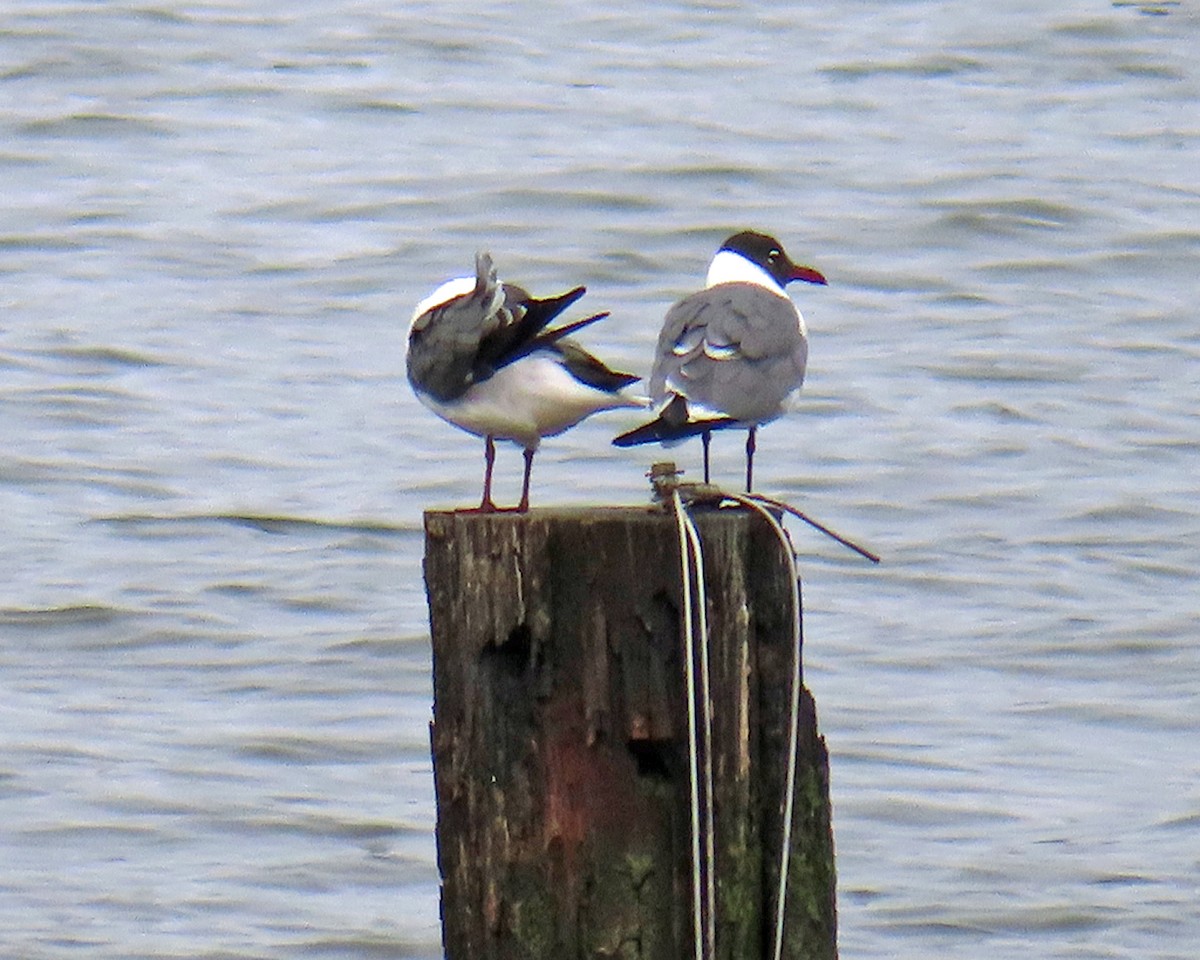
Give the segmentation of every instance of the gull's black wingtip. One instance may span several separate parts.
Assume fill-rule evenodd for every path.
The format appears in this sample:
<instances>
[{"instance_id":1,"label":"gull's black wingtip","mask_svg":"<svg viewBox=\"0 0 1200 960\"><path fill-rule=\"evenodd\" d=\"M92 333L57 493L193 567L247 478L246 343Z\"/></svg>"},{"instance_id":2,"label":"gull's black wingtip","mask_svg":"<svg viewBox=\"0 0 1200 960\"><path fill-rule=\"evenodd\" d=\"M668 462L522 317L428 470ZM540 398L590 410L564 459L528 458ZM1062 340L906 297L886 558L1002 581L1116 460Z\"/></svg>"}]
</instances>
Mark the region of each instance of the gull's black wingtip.
<instances>
[{"instance_id":1,"label":"gull's black wingtip","mask_svg":"<svg viewBox=\"0 0 1200 960\"><path fill-rule=\"evenodd\" d=\"M629 447L668 439L663 436L664 422L660 418L617 436L611 441L614 446L621 447Z\"/></svg>"},{"instance_id":2,"label":"gull's black wingtip","mask_svg":"<svg viewBox=\"0 0 1200 960\"><path fill-rule=\"evenodd\" d=\"M739 421L729 417L696 420L690 419L686 397L675 393L656 419L612 439L613 446L626 447L654 442L670 443L697 436L709 434L713 431L741 425Z\"/></svg>"},{"instance_id":3,"label":"gull's black wingtip","mask_svg":"<svg viewBox=\"0 0 1200 960\"><path fill-rule=\"evenodd\" d=\"M618 447L627 447L655 442L660 442L668 444L722 429L739 426L740 422L731 418L721 418L679 421L676 417L678 405L673 402L654 420L614 438L612 444Z\"/></svg>"}]
</instances>

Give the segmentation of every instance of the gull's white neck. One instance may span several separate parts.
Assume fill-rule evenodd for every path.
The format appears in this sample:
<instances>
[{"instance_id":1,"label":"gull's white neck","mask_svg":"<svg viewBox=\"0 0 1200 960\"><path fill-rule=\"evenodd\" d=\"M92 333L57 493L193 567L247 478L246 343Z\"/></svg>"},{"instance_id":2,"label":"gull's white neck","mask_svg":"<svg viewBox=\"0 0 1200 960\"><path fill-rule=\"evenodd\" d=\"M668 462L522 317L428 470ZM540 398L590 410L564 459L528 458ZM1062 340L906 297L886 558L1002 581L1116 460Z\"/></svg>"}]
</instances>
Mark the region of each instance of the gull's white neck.
<instances>
[{"instance_id":1,"label":"gull's white neck","mask_svg":"<svg viewBox=\"0 0 1200 960\"><path fill-rule=\"evenodd\" d=\"M736 282L756 284L780 296L787 298L786 292L766 270L737 253L727 250L720 250L714 257L710 264L706 279L706 287L712 287L719 284Z\"/></svg>"},{"instance_id":2,"label":"gull's white neck","mask_svg":"<svg viewBox=\"0 0 1200 960\"><path fill-rule=\"evenodd\" d=\"M410 328L422 315L459 297L469 294L476 288L476 277L461 277L446 281L418 303L410 321Z\"/></svg>"}]
</instances>

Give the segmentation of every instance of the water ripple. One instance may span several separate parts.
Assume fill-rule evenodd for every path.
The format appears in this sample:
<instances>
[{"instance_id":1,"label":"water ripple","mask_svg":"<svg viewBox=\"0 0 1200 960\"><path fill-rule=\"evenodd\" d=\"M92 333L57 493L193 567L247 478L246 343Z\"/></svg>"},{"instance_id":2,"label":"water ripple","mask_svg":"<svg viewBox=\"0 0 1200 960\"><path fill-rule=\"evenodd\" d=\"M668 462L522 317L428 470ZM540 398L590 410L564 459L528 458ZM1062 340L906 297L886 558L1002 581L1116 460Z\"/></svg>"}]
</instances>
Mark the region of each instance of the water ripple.
<instances>
[{"instance_id":1,"label":"water ripple","mask_svg":"<svg viewBox=\"0 0 1200 960\"><path fill-rule=\"evenodd\" d=\"M0 788L7 820L0 926L13 956L165 957L440 956L429 740L430 656L422 564L422 511L435 503L478 503L481 444L429 416L404 383L404 339L411 304L485 248L535 293L586 283L589 303L613 313L586 340L604 358L646 374L664 311L701 281L713 248L735 228L764 227L831 278L828 288L792 290L810 326L809 378L795 410L760 432L761 485L885 552L876 570L803 533L807 665L833 761L843 955L859 957L1142 958L1200 941L1195 895L1196 570L1200 565L1195 301L1197 20L1173 3L963 6L927 0L821 8L796 4L494 5L483 14L439 3L296 5L57 5L11 4L0 32L5 219L0 236L0 396L3 594L0 598ZM615 451L616 416L595 418L546 444L534 468L535 503L644 502L651 451ZM740 476L741 440L713 443L717 475ZM496 480L510 493L520 478L520 453L504 446ZM689 471L699 465L696 442L677 451Z\"/></svg>"}]
</instances>

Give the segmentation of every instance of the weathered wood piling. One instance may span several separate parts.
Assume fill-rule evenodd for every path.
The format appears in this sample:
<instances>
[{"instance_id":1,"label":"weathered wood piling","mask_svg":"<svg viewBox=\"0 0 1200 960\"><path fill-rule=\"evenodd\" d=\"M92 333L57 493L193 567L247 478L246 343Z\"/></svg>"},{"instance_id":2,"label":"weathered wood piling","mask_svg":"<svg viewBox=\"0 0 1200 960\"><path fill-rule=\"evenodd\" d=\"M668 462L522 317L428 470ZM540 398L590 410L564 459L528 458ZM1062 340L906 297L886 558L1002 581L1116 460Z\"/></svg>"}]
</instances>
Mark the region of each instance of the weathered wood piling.
<instances>
[{"instance_id":1,"label":"weathered wood piling","mask_svg":"<svg viewBox=\"0 0 1200 960\"><path fill-rule=\"evenodd\" d=\"M438 811L437 833L445 953L449 960L628 958L676 960L693 956L691 833L679 543L674 517L657 508L595 508L511 514L427 512L425 569L433 640L434 702L432 745ZM728 960L770 958L773 944L786 770L793 647L790 565L768 523L746 510L699 509L694 514L704 547L711 654L716 871L716 956ZM783 956L792 960L836 958L835 879L826 748L817 730L814 702L803 690Z\"/></svg>"}]
</instances>

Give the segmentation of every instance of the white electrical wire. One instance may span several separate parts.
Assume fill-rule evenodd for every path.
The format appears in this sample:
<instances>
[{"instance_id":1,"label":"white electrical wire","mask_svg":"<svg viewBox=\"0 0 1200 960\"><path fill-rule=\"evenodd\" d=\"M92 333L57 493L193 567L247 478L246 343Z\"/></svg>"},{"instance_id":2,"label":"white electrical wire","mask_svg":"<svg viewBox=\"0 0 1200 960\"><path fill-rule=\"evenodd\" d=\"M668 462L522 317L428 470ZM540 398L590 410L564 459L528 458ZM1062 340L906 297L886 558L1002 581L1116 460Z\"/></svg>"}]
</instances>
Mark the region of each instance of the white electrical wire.
<instances>
[{"instance_id":1,"label":"white electrical wire","mask_svg":"<svg viewBox=\"0 0 1200 960\"><path fill-rule=\"evenodd\" d=\"M800 705L802 684L802 617L798 576L793 548L785 528L768 509L749 497L729 493L725 496L757 512L767 520L782 545L788 562L793 616L793 666L791 678L788 757L783 814L783 833L780 857L779 884L777 892L776 917L772 958L782 960L787 885L790 862L792 823L794 817Z\"/></svg>"},{"instance_id":2,"label":"white electrical wire","mask_svg":"<svg viewBox=\"0 0 1200 960\"><path fill-rule=\"evenodd\" d=\"M696 960L711 960L715 955L716 914L714 780L712 756L712 707L709 664L709 645L702 545L698 533L677 489L671 492L679 539L682 587L682 616L684 628L690 772L693 879L693 920ZM722 492L724 497L758 513L767 521L782 546L788 563L793 623L788 742L788 758L782 815L782 834L772 959L782 960L783 954L788 880L795 806L802 677L802 614L798 572L792 543L783 525L763 503L789 511L878 563L878 558L828 530L783 502ZM701 745L703 750L703 794L701 790Z\"/></svg>"},{"instance_id":3,"label":"white electrical wire","mask_svg":"<svg viewBox=\"0 0 1200 960\"><path fill-rule=\"evenodd\" d=\"M702 889L702 877L698 741L698 722L696 706L695 645L692 594L692 575L690 522L677 489L672 492L672 503L675 515L680 549L682 610L685 652L685 675L688 723L692 864L693 920L695 960L705 960L706 927L704 913L705 898Z\"/></svg>"},{"instance_id":4,"label":"white electrical wire","mask_svg":"<svg viewBox=\"0 0 1200 960\"><path fill-rule=\"evenodd\" d=\"M688 514L685 526L692 553L695 574L696 594L695 610L699 637L698 657L700 678L699 693L702 721L703 801L705 852L705 892L707 911L705 934L708 957L715 958L716 898L716 879L713 746L712 725L712 703L710 669L710 647L707 616L707 601L702 544L696 526Z\"/></svg>"}]
</instances>

